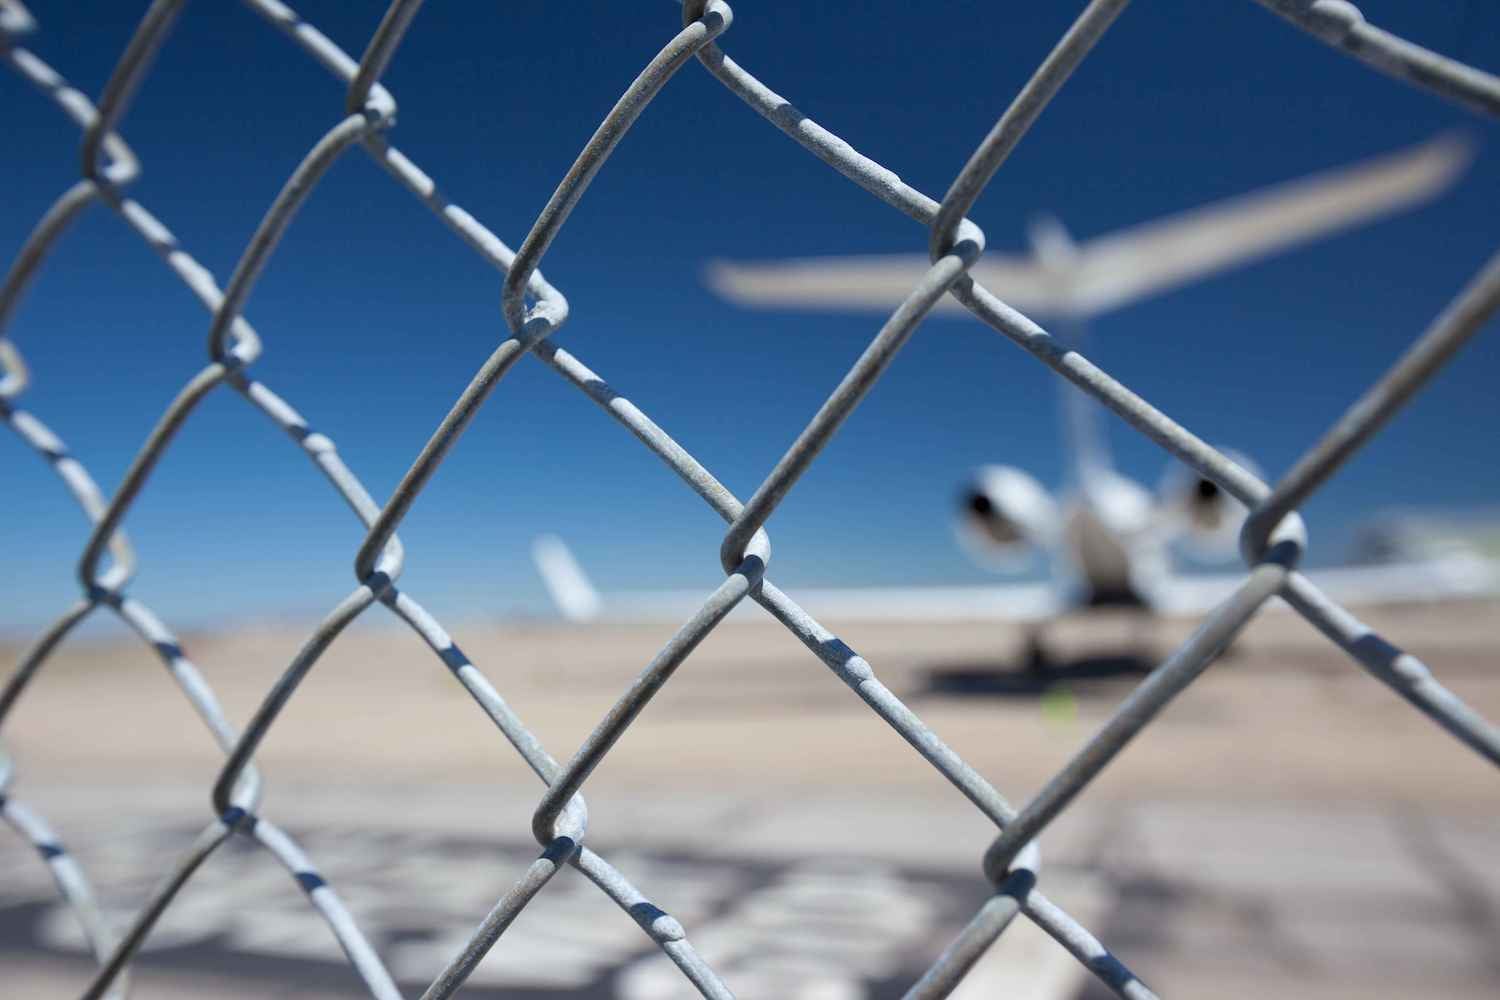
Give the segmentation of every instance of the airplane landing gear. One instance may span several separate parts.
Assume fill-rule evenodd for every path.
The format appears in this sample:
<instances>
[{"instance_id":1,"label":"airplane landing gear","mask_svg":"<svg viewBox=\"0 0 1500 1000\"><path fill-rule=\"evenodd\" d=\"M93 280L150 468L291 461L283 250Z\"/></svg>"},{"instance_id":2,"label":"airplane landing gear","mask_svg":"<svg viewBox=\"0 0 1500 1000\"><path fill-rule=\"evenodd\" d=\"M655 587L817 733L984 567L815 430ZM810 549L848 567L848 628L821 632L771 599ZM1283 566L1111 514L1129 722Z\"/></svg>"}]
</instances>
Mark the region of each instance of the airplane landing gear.
<instances>
[{"instance_id":1,"label":"airplane landing gear","mask_svg":"<svg viewBox=\"0 0 1500 1000\"><path fill-rule=\"evenodd\" d=\"M1037 678L1050 677L1053 671L1054 659L1044 643L1042 630L1035 629L1028 631L1022 653L1022 665L1027 673Z\"/></svg>"}]
</instances>

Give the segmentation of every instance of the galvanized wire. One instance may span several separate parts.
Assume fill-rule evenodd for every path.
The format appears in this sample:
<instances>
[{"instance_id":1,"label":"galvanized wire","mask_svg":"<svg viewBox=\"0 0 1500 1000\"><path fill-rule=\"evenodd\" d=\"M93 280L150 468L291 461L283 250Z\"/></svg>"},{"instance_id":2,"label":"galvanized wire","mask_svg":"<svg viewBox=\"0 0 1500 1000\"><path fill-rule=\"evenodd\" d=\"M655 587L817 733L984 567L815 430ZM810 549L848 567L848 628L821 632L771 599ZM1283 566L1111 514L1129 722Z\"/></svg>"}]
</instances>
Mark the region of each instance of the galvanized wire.
<instances>
[{"instance_id":1,"label":"galvanized wire","mask_svg":"<svg viewBox=\"0 0 1500 1000\"><path fill-rule=\"evenodd\" d=\"M55 469L92 524L77 569L83 596L35 640L0 693L0 728L67 634L100 607L108 608L150 645L227 757L212 790L212 820L118 937L106 924L84 873L40 816L9 794L12 764L0 754L0 815L39 850L100 962L86 997L125 996L130 963L158 919L201 865L232 836L248 837L276 856L324 919L372 997L401 996L382 961L310 859L264 812L254 754L303 680L346 626L378 602L417 633L546 786L531 823L541 851L422 995L451 996L516 917L566 863L580 870L642 928L705 997L733 996L689 942L683 928L588 846L583 785L640 712L731 610L750 597L784 626L997 827L982 866L994 893L907 995L945 997L1019 913L1038 923L1118 996L1146 999L1154 994L1091 934L1040 892L1039 835L1164 707L1204 671L1272 596L1279 595L1366 669L1474 750L1500 764L1500 732L1437 682L1424 664L1367 628L1295 569L1307 540L1297 509L1424 384L1500 306L1500 255L1491 260L1422 338L1273 488L1262 482L975 282L968 271L984 250L984 235L966 216L1001 163L1125 6L1125 0L1092 0L974 152L939 204L807 117L727 56L716 44L734 18L724 0L689 0L682 22L602 121L516 251L442 193L430 176L386 139L395 121L396 100L379 82L422 3L394 0L358 61L277 0L245 0L245 5L346 86L342 115L293 170L245 248L225 290L126 189L142 169L117 129L182 5L181 0L152 2L103 91L97 107L18 41L36 25L19 0L0 0L0 56L84 130L82 172L38 222L0 287L0 416ZM770 582L767 522L935 304L950 293L980 318L1252 509L1242 536L1248 577L1124 702L1032 801L1018 811L876 677L871 665ZM611 152L660 90L694 57L743 102L843 175L928 228L932 265L748 500L742 503L655 422L560 344L556 333L569 317L568 301L538 270L541 259ZM435 618L397 584L404 556L396 530L493 390L528 351L589 397L657 456L729 524L719 554L726 576L610 709L566 765L559 765ZM357 145L503 276L500 310L511 333L484 361L383 506L376 503L325 436L250 372L262 340L244 314L255 283L298 211L339 156ZM122 527L157 464L200 401L225 384L295 441L368 530L353 560L357 587L323 619L241 731L225 717L211 688L164 623L127 590L137 562ZM40 419L15 405L31 376L7 329L25 287L74 217L98 200L135 231L210 311L208 363L173 399L110 499ZM1275 12L1381 70L1488 114L1500 114L1500 80L1366 25L1352 5L1334 0L1260 0Z\"/></svg>"}]
</instances>

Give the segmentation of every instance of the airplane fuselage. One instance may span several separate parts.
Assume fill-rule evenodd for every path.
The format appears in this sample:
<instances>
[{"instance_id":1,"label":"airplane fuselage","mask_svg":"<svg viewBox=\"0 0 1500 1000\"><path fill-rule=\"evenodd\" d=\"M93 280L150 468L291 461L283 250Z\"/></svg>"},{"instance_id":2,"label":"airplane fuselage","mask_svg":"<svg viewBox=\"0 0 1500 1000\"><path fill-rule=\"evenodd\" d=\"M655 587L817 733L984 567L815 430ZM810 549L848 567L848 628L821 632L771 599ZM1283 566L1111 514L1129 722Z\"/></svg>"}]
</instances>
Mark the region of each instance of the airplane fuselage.
<instances>
[{"instance_id":1,"label":"airplane fuselage","mask_svg":"<svg viewBox=\"0 0 1500 1000\"><path fill-rule=\"evenodd\" d=\"M1132 582L1129 551L1120 538L1116 536L1094 510L1083 503L1065 512L1063 534L1069 559L1080 580L1082 591L1073 598L1085 606L1143 606L1145 602Z\"/></svg>"},{"instance_id":2,"label":"airplane fuselage","mask_svg":"<svg viewBox=\"0 0 1500 1000\"><path fill-rule=\"evenodd\" d=\"M1088 482L1062 503L1061 552L1068 601L1086 607L1115 606L1149 608L1151 575L1164 559L1152 528L1154 500L1144 488L1112 471L1094 470Z\"/></svg>"}]
</instances>

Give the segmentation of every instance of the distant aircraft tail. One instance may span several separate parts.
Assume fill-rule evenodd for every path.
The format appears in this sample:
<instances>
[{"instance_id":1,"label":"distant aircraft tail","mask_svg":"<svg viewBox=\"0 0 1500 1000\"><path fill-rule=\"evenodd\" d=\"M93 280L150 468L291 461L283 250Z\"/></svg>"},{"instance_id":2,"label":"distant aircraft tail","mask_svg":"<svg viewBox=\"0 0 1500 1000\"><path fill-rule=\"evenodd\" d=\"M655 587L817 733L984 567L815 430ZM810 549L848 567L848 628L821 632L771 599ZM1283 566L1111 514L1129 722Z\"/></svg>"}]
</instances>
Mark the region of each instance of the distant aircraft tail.
<instances>
[{"instance_id":1,"label":"distant aircraft tail","mask_svg":"<svg viewBox=\"0 0 1500 1000\"><path fill-rule=\"evenodd\" d=\"M601 609L601 598L562 539L555 535L537 536L532 545L532 557L549 593L562 616L572 622L588 622L598 617Z\"/></svg>"}]
</instances>

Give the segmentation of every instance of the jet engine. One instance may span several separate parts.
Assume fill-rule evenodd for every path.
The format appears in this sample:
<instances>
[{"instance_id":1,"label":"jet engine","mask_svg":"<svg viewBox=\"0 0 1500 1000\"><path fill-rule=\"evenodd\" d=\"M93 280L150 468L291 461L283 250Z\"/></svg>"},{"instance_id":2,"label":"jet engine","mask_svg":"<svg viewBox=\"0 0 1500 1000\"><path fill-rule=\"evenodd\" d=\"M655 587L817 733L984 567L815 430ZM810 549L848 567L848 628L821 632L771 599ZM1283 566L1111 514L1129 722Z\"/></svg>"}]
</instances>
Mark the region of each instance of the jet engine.
<instances>
[{"instance_id":1,"label":"jet engine","mask_svg":"<svg viewBox=\"0 0 1500 1000\"><path fill-rule=\"evenodd\" d=\"M960 492L958 500L957 528L961 543L979 562L1004 569L1022 568L1037 550L1051 548L1056 542L1061 517L1056 502L1034 477L1016 468L1005 466L985 466L977 470Z\"/></svg>"},{"instance_id":2,"label":"jet engine","mask_svg":"<svg viewBox=\"0 0 1500 1000\"><path fill-rule=\"evenodd\" d=\"M1174 461L1164 475L1159 492L1163 506L1192 553L1204 559L1216 560L1233 558L1238 553L1238 535L1248 510L1244 505L1212 480ZM1222 453L1247 471L1259 476L1259 468L1240 453L1221 448Z\"/></svg>"}]
</instances>

